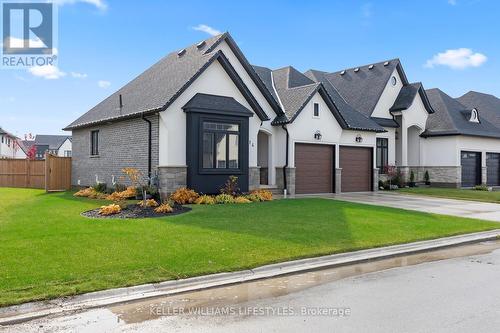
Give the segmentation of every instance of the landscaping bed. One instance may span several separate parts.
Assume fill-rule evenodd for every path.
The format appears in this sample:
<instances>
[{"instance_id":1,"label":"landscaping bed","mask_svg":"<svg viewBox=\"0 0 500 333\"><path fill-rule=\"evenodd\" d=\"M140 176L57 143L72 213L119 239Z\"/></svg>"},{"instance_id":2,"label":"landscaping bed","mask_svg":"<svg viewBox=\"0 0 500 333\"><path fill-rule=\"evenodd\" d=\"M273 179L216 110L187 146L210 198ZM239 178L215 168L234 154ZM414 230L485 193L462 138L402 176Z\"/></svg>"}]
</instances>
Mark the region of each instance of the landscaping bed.
<instances>
[{"instance_id":1,"label":"landscaping bed","mask_svg":"<svg viewBox=\"0 0 500 333\"><path fill-rule=\"evenodd\" d=\"M159 213L155 211L154 207L146 207L144 208L136 204L129 204L123 209L118 213L111 215L102 215L99 208L83 212L81 215L90 218L110 219L111 218L126 219L149 218L155 218L160 217L171 216L181 214L187 212L191 210L191 208L186 207L179 205L173 205L173 211L168 213Z\"/></svg>"}]
</instances>

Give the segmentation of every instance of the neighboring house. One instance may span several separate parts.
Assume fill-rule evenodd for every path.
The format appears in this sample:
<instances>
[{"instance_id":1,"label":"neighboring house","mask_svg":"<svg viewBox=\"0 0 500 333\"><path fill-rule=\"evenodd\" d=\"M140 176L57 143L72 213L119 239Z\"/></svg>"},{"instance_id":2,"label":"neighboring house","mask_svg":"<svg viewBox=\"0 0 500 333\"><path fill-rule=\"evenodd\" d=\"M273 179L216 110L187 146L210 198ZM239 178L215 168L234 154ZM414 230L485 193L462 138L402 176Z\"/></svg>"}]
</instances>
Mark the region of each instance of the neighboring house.
<instances>
[{"instance_id":1,"label":"neighboring house","mask_svg":"<svg viewBox=\"0 0 500 333\"><path fill-rule=\"evenodd\" d=\"M443 110L438 102L429 98L421 83L409 83L399 60L395 59L331 73L313 70L302 73L290 66L276 70L250 65L230 35L224 33L168 55L65 128L72 131L73 149L72 184L77 185L92 185L97 180L111 184L124 167L134 167L157 179L162 192L170 192L184 185L203 193L216 193L230 175L237 175L242 191L258 188L287 189L288 193L320 193L376 190L380 173L389 165L397 165L406 180L413 169L420 181L425 170L429 171L433 183L444 186L472 185L467 181L462 184L461 164L456 159L465 145L451 146L441 142L452 135L462 138L468 135L457 131L444 138L445 129L439 129L439 118L443 113L456 112L455 108ZM474 136L474 140L493 140L500 147L500 140Z\"/></svg>"},{"instance_id":2,"label":"neighboring house","mask_svg":"<svg viewBox=\"0 0 500 333\"><path fill-rule=\"evenodd\" d=\"M35 145L36 150L35 159L45 159L45 152L61 157L72 157L72 140L71 136L61 135L36 135L34 140L28 141L27 140L23 141L24 146L28 147L28 149Z\"/></svg>"},{"instance_id":3,"label":"neighboring house","mask_svg":"<svg viewBox=\"0 0 500 333\"><path fill-rule=\"evenodd\" d=\"M14 135L4 130L0 126L0 158L12 158L19 159L26 158L26 155L23 149L20 139Z\"/></svg>"}]
</instances>

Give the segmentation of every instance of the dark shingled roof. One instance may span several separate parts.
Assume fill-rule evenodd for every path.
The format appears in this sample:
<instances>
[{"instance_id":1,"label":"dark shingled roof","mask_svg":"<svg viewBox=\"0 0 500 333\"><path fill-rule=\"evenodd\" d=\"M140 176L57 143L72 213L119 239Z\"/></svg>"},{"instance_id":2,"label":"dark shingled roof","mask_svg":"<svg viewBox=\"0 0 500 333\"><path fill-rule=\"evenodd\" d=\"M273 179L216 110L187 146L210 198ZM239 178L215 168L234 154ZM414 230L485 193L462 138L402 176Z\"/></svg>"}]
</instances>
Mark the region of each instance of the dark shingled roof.
<instances>
[{"instance_id":1,"label":"dark shingled roof","mask_svg":"<svg viewBox=\"0 0 500 333\"><path fill-rule=\"evenodd\" d=\"M379 124L373 121L366 116L356 110L350 105L346 101L339 93L337 90L325 76L329 73L315 70L310 70L304 73L304 74L316 82L321 82L325 88L333 102L350 128L355 129L367 129L377 131L383 131Z\"/></svg>"},{"instance_id":2,"label":"dark shingled roof","mask_svg":"<svg viewBox=\"0 0 500 333\"><path fill-rule=\"evenodd\" d=\"M390 111L400 111L408 109L412 105L413 101L419 90L422 85L419 83L413 83L415 84L410 84L402 87L398 95L394 104L390 109Z\"/></svg>"},{"instance_id":3,"label":"dark shingled roof","mask_svg":"<svg viewBox=\"0 0 500 333\"><path fill-rule=\"evenodd\" d=\"M210 53L205 55L205 51L218 41L224 35L219 35L214 37L207 39L200 48L195 44L187 47L181 56L178 55L179 50L169 54L93 108L69 125L68 129L101 121L122 118L136 114L153 110L160 110L169 100L173 99L181 88L195 76L198 71L211 61L215 54ZM122 95L123 107L119 108L119 96Z\"/></svg>"},{"instance_id":4,"label":"dark shingled roof","mask_svg":"<svg viewBox=\"0 0 500 333\"><path fill-rule=\"evenodd\" d=\"M186 110L190 109L205 110L214 110L232 112L253 116L253 112L249 110L244 106L231 97L198 93L190 99L182 108Z\"/></svg>"},{"instance_id":5,"label":"dark shingled roof","mask_svg":"<svg viewBox=\"0 0 500 333\"><path fill-rule=\"evenodd\" d=\"M220 55L220 51L213 51L223 40L227 41L232 49L247 69L250 76L278 115L282 112L278 105L253 69L248 63L237 46L232 39L230 35L226 32L180 50L171 53L162 59L100 103L65 128L67 130L79 127L89 126L96 123L130 117L138 116L144 113L150 113L163 110L180 95L189 84ZM124 105L120 108L119 104L120 94Z\"/></svg>"},{"instance_id":6,"label":"dark shingled roof","mask_svg":"<svg viewBox=\"0 0 500 333\"><path fill-rule=\"evenodd\" d=\"M379 125L384 127L399 128L399 124L395 121L397 120L387 118L371 117L370 119L374 121Z\"/></svg>"},{"instance_id":7,"label":"dark shingled roof","mask_svg":"<svg viewBox=\"0 0 500 333\"><path fill-rule=\"evenodd\" d=\"M473 91L471 91L456 99L461 103L471 109L476 108L478 111L480 117L486 119L500 129L500 99L492 95Z\"/></svg>"},{"instance_id":8,"label":"dark shingled roof","mask_svg":"<svg viewBox=\"0 0 500 333\"><path fill-rule=\"evenodd\" d=\"M272 71L268 68L260 66L252 65L253 68L256 73L260 78L264 84L266 88L270 93L273 97L276 102L278 101L278 98L275 91L273 86L273 82L271 72Z\"/></svg>"},{"instance_id":9,"label":"dark shingled roof","mask_svg":"<svg viewBox=\"0 0 500 333\"><path fill-rule=\"evenodd\" d=\"M397 69L404 85L408 84L406 77L402 69L399 59L393 59L386 61L372 64L344 70L332 73L325 73L324 75L327 80L354 109L364 114L365 116L370 117L384 90L394 70ZM356 73L355 69L359 69Z\"/></svg>"},{"instance_id":10,"label":"dark shingled roof","mask_svg":"<svg viewBox=\"0 0 500 333\"><path fill-rule=\"evenodd\" d=\"M469 119L472 108L465 106L442 91L438 89L431 89L426 91L427 95L435 113L429 115L426 126L426 131L421 135L424 137L450 135L466 135L484 137L500 138L500 129L481 116L481 112L479 110L479 117L480 123L469 122Z\"/></svg>"},{"instance_id":11,"label":"dark shingled roof","mask_svg":"<svg viewBox=\"0 0 500 333\"><path fill-rule=\"evenodd\" d=\"M71 137L66 135L36 135L34 142L34 144L38 146L41 145L45 145L49 147L47 148L51 150L55 150L59 149L66 139L70 139L71 141Z\"/></svg>"}]
</instances>

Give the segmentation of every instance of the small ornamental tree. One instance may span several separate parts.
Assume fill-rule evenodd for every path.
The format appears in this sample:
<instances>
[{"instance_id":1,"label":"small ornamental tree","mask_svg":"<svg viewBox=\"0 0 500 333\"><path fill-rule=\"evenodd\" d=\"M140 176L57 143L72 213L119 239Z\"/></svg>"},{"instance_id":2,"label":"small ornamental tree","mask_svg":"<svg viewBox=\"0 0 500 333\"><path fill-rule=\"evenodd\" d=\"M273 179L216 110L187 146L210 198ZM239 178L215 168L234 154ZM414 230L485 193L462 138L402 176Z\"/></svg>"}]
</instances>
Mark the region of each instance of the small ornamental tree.
<instances>
[{"instance_id":1,"label":"small ornamental tree","mask_svg":"<svg viewBox=\"0 0 500 333\"><path fill-rule=\"evenodd\" d=\"M32 146L31 146L27 153L26 153L28 161L29 160L35 160L36 156L36 154L37 150L35 145L34 145Z\"/></svg>"},{"instance_id":2,"label":"small ornamental tree","mask_svg":"<svg viewBox=\"0 0 500 333\"><path fill-rule=\"evenodd\" d=\"M388 165L384 167L384 173L387 174L389 181L389 189L392 189L392 184L393 178L394 178L398 175L397 168L395 165Z\"/></svg>"}]
</instances>

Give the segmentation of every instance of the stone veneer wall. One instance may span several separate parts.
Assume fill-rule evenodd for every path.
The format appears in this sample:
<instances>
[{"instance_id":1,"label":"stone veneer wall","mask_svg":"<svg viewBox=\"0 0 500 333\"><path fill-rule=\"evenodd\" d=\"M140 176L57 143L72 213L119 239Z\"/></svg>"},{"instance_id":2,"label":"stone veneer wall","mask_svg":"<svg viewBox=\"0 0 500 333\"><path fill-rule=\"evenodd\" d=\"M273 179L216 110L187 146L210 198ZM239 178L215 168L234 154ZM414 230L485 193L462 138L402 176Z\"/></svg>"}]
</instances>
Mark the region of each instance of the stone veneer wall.
<instances>
[{"instance_id":1,"label":"stone veneer wall","mask_svg":"<svg viewBox=\"0 0 500 333\"><path fill-rule=\"evenodd\" d=\"M249 191L259 188L260 184L260 167L256 166L258 167L249 167Z\"/></svg>"},{"instance_id":2,"label":"stone veneer wall","mask_svg":"<svg viewBox=\"0 0 500 333\"><path fill-rule=\"evenodd\" d=\"M378 183L379 181L379 170L378 168L374 168L373 170L373 174L372 178L373 182L372 181L373 191L378 191L379 189Z\"/></svg>"},{"instance_id":3,"label":"stone veneer wall","mask_svg":"<svg viewBox=\"0 0 500 333\"><path fill-rule=\"evenodd\" d=\"M172 193L179 188L183 187L187 187L187 166L158 166L158 172L159 186L161 195L165 197Z\"/></svg>"},{"instance_id":4,"label":"stone veneer wall","mask_svg":"<svg viewBox=\"0 0 500 333\"><path fill-rule=\"evenodd\" d=\"M81 129L72 130L72 186L90 186L96 184L96 174L100 182L104 182L111 187L113 175L117 183L130 184L123 177L122 169L127 167L136 168L147 177L148 153L148 123L140 118L134 118L111 123L103 124ZM158 164L159 136L159 126L158 115L146 117L152 122L152 174L156 173ZM90 133L94 130L99 130L99 156L90 156Z\"/></svg>"},{"instance_id":5,"label":"stone veneer wall","mask_svg":"<svg viewBox=\"0 0 500 333\"><path fill-rule=\"evenodd\" d=\"M335 193L341 193L342 175L342 168L336 168L335 171Z\"/></svg>"},{"instance_id":6,"label":"stone veneer wall","mask_svg":"<svg viewBox=\"0 0 500 333\"><path fill-rule=\"evenodd\" d=\"M424 181L424 177L425 171L429 171L431 186L438 187L442 187L461 188L461 166L440 166L424 167L418 166L420 167L409 167L414 172L415 176L415 181L420 182Z\"/></svg>"},{"instance_id":7,"label":"stone veneer wall","mask_svg":"<svg viewBox=\"0 0 500 333\"><path fill-rule=\"evenodd\" d=\"M295 168L288 168L286 169L287 179L288 195L295 195ZM280 192L282 193L284 189L283 174L283 167L276 167L276 184Z\"/></svg>"}]
</instances>

